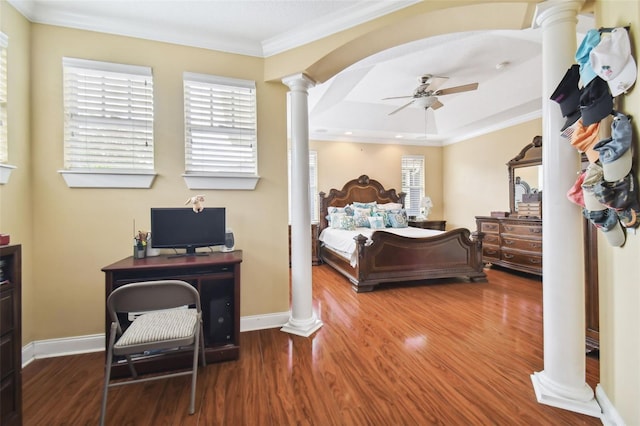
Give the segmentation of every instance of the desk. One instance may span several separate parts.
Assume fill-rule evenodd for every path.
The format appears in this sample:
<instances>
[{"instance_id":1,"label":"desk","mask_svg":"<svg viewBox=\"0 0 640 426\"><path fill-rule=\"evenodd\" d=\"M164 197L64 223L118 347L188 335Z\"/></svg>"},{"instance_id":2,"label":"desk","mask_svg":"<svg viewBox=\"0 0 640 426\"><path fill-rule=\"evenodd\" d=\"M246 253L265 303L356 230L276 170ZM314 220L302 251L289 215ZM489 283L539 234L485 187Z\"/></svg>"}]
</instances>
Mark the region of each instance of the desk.
<instances>
[{"instance_id":1,"label":"desk","mask_svg":"<svg viewBox=\"0 0 640 426\"><path fill-rule=\"evenodd\" d=\"M443 221L437 220L409 220L408 222L409 226L421 228L425 229L429 229L445 231L446 221L442 220Z\"/></svg>"},{"instance_id":2,"label":"desk","mask_svg":"<svg viewBox=\"0 0 640 426\"><path fill-rule=\"evenodd\" d=\"M105 300L114 289L122 285L133 282L167 279L177 279L191 283L200 293L204 327L205 355L207 363L239 359L240 315L240 264L242 260L242 250L237 250L232 252L213 252L206 256L171 257L166 255L136 259L129 257L102 268L105 275ZM144 359L136 361L136 369L142 374L181 368L189 368L192 361L192 352L176 354L172 357L164 357L162 361L155 359ZM113 366L112 373L113 378L130 376L125 361ZM106 314L105 329L108 343L111 319Z\"/></svg>"}]
</instances>

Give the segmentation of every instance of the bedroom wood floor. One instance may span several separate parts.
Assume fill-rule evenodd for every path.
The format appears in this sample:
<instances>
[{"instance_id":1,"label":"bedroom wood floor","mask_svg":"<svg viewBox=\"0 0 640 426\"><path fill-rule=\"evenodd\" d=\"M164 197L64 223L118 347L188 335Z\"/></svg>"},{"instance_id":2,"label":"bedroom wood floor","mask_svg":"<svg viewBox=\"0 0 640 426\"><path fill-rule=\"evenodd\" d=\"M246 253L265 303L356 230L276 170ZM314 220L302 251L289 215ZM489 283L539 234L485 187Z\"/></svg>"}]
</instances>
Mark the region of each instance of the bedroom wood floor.
<instances>
[{"instance_id":1,"label":"bedroom wood floor","mask_svg":"<svg viewBox=\"0 0 640 426\"><path fill-rule=\"evenodd\" d=\"M441 281L421 286L382 288L370 293L356 294L346 280L327 265L313 267L314 305L325 325L311 338L292 336L274 329L241 333L241 360L209 365L199 371L195 415L188 416L189 378L183 377L113 389L109 393L107 425L408 425L602 425L599 419L543 405L536 402L529 374L543 369L541 281L498 270L488 270L488 283ZM94 425L98 422L103 374L103 352L34 361L23 370L23 403L24 425ZM599 366L597 358L587 357L587 382L593 389L598 382Z\"/></svg>"}]
</instances>

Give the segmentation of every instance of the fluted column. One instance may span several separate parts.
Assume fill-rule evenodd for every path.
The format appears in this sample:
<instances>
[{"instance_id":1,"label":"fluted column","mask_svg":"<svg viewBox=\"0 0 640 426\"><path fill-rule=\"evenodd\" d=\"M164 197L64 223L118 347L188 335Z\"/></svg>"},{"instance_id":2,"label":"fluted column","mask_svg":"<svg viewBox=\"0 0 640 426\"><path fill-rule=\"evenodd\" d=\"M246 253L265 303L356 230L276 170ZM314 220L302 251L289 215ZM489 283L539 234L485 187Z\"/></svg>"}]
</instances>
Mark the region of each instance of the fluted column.
<instances>
[{"instance_id":1,"label":"fluted column","mask_svg":"<svg viewBox=\"0 0 640 426\"><path fill-rule=\"evenodd\" d=\"M549 0L537 6L534 26L542 27L543 135L543 317L544 343L544 371L534 373L531 377L538 402L572 411L599 417L601 412L592 390L585 381L585 311L582 220L581 209L567 199L566 192L575 182L580 166L579 156L568 140L561 137L560 130L565 120L558 105L549 99L566 72L575 61L577 15L585 0Z\"/></svg>"},{"instance_id":2,"label":"fluted column","mask_svg":"<svg viewBox=\"0 0 640 426\"><path fill-rule=\"evenodd\" d=\"M308 89L314 86L314 82L302 73L282 79L283 83L290 88L290 116L289 120L291 128L291 203L297 208L291 209L291 313L288 323L283 326L281 330L289 333L308 337L323 325L313 310L312 301L311 225L309 189L309 149L308 112Z\"/></svg>"}]
</instances>

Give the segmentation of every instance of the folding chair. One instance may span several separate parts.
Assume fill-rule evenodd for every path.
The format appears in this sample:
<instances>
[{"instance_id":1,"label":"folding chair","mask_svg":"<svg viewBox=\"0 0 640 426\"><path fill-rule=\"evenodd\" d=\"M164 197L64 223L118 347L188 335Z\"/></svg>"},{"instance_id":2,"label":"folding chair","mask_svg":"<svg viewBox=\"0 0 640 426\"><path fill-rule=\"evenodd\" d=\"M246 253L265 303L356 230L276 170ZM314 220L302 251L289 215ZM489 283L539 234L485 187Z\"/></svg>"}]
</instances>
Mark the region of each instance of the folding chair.
<instances>
[{"instance_id":1,"label":"folding chair","mask_svg":"<svg viewBox=\"0 0 640 426\"><path fill-rule=\"evenodd\" d=\"M104 425L108 391L111 387L192 374L189 414L193 414L195 410L195 394L199 351L203 367L206 363L204 352L204 339L199 292L191 284L178 280L160 280L126 284L115 289L108 297L106 309L112 320L106 358L105 377L100 419L100 425ZM136 357L142 357L152 355L159 356L166 351L175 352L177 348L184 349L193 348L193 364L191 370L139 378L134 365ZM111 382L111 369L117 356L125 357L131 373L131 379ZM126 327L127 321L122 321L131 314L135 315L135 319Z\"/></svg>"}]
</instances>

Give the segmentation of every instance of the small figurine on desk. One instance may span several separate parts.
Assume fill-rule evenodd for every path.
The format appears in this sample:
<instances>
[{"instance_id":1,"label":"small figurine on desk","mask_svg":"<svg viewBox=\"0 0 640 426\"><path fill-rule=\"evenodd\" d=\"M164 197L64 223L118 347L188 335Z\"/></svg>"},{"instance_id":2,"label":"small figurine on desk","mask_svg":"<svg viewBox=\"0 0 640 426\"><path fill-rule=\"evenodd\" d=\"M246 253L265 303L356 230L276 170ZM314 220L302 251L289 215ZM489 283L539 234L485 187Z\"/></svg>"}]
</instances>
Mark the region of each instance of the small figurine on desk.
<instances>
[{"instance_id":1,"label":"small figurine on desk","mask_svg":"<svg viewBox=\"0 0 640 426\"><path fill-rule=\"evenodd\" d=\"M195 195L197 196L190 197L185 203L185 205L192 204L193 208L193 211L197 213L201 212L204 208L204 202L205 200L203 195Z\"/></svg>"}]
</instances>

